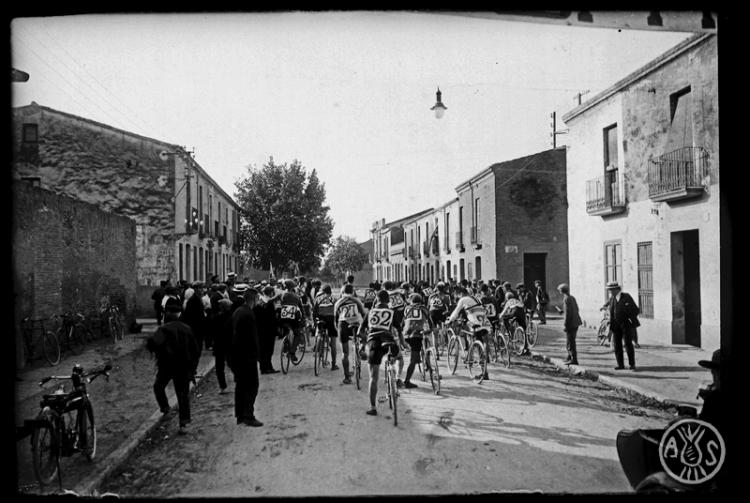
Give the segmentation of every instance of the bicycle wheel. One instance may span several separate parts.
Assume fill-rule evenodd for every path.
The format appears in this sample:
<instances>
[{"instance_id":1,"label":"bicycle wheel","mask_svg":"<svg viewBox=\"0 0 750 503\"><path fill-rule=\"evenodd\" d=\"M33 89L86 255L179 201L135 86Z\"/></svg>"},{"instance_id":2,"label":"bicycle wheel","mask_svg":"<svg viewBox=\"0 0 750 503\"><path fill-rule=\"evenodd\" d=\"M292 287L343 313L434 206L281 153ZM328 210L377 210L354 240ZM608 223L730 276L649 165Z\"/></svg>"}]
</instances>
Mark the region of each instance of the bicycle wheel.
<instances>
[{"instance_id":1,"label":"bicycle wheel","mask_svg":"<svg viewBox=\"0 0 750 503\"><path fill-rule=\"evenodd\" d=\"M507 339L503 334L498 331L496 334L497 348L497 355L499 359L506 368L509 368L511 360L510 350Z\"/></svg>"},{"instance_id":2,"label":"bicycle wheel","mask_svg":"<svg viewBox=\"0 0 750 503\"><path fill-rule=\"evenodd\" d=\"M597 337L599 345L603 346L608 343L609 323L606 321L602 321L598 329L597 333Z\"/></svg>"},{"instance_id":3,"label":"bicycle wheel","mask_svg":"<svg viewBox=\"0 0 750 503\"><path fill-rule=\"evenodd\" d=\"M478 378L479 384L483 381L486 370L486 354L482 343L478 341L475 341L471 344L468 355L467 364L471 378Z\"/></svg>"},{"instance_id":4,"label":"bicycle wheel","mask_svg":"<svg viewBox=\"0 0 750 503\"><path fill-rule=\"evenodd\" d=\"M60 345L56 335L50 329L44 332L42 339L43 354L50 365L55 366L60 362Z\"/></svg>"},{"instance_id":5,"label":"bicycle wheel","mask_svg":"<svg viewBox=\"0 0 750 503\"><path fill-rule=\"evenodd\" d=\"M517 355L522 355L524 350L526 335L522 327L516 326L513 331L513 342L514 350Z\"/></svg>"},{"instance_id":6,"label":"bicycle wheel","mask_svg":"<svg viewBox=\"0 0 750 503\"><path fill-rule=\"evenodd\" d=\"M436 395L440 393L440 381L439 368L437 364L437 356L433 348L429 348L426 352L426 359L425 363L429 368L429 372L431 385L433 390Z\"/></svg>"},{"instance_id":7,"label":"bicycle wheel","mask_svg":"<svg viewBox=\"0 0 750 503\"><path fill-rule=\"evenodd\" d=\"M34 472L40 486L51 483L58 474L59 466L60 445L57 424L59 417L55 412L48 409L40 412L36 419L43 422L34 427L31 437L32 459Z\"/></svg>"},{"instance_id":8,"label":"bicycle wheel","mask_svg":"<svg viewBox=\"0 0 750 503\"><path fill-rule=\"evenodd\" d=\"M322 365L322 351L321 347L322 343L319 337L317 335L313 346L314 370L314 375L318 377L320 368Z\"/></svg>"},{"instance_id":9,"label":"bicycle wheel","mask_svg":"<svg viewBox=\"0 0 750 503\"><path fill-rule=\"evenodd\" d=\"M97 441L96 429L94 419L93 408L90 401L85 400L83 406L77 410L78 436L79 434L78 444L81 451L86 457L90 461L94 459L96 453Z\"/></svg>"},{"instance_id":10,"label":"bicycle wheel","mask_svg":"<svg viewBox=\"0 0 750 503\"><path fill-rule=\"evenodd\" d=\"M355 364L354 367L354 371L357 389L360 390L361 388L360 379L361 381L361 358L359 352L359 338L355 337L353 341L354 359Z\"/></svg>"},{"instance_id":11,"label":"bicycle wheel","mask_svg":"<svg viewBox=\"0 0 750 503\"><path fill-rule=\"evenodd\" d=\"M303 343L298 346L298 357L296 362L292 362L294 366L295 366L299 365L302 361L304 357L306 350L306 346L307 346L303 340Z\"/></svg>"},{"instance_id":12,"label":"bicycle wheel","mask_svg":"<svg viewBox=\"0 0 750 503\"><path fill-rule=\"evenodd\" d=\"M420 350L420 362L416 365L418 365L418 369L420 373L422 381L426 383L426 364L425 351L423 346Z\"/></svg>"},{"instance_id":13,"label":"bicycle wheel","mask_svg":"<svg viewBox=\"0 0 750 503\"><path fill-rule=\"evenodd\" d=\"M390 381L390 392L392 407L394 426L397 426L397 402L398 396L396 386L396 382L393 367L391 367L390 372L391 372Z\"/></svg>"},{"instance_id":14,"label":"bicycle wheel","mask_svg":"<svg viewBox=\"0 0 750 503\"><path fill-rule=\"evenodd\" d=\"M529 320L527 324L527 337L528 345L530 348L534 347L537 341L538 337L538 329L537 325L533 320Z\"/></svg>"},{"instance_id":15,"label":"bicycle wheel","mask_svg":"<svg viewBox=\"0 0 750 503\"><path fill-rule=\"evenodd\" d=\"M447 352L447 363L448 369L451 373L451 375L455 374L457 367L459 358L460 348L460 344L456 336L452 336L448 343Z\"/></svg>"},{"instance_id":16,"label":"bicycle wheel","mask_svg":"<svg viewBox=\"0 0 750 503\"><path fill-rule=\"evenodd\" d=\"M391 376L390 365L386 364L384 375L385 379L384 383L389 406L389 410L393 408L393 404L394 396L391 389L391 380L392 382Z\"/></svg>"},{"instance_id":17,"label":"bicycle wheel","mask_svg":"<svg viewBox=\"0 0 750 503\"><path fill-rule=\"evenodd\" d=\"M327 335L326 337L324 337L322 342L323 344L322 353L323 351L322 365L326 368L329 364L330 341L330 339Z\"/></svg>"},{"instance_id":18,"label":"bicycle wheel","mask_svg":"<svg viewBox=\"0 0 750 503\"><path fill-rule=\"evenodd\" d=\"M283 374L287 374L288 372L290 362L289 345L289 335L287 331L282 341L282 348L280 352L280 363Z\"/></svg>"}]
</instances>

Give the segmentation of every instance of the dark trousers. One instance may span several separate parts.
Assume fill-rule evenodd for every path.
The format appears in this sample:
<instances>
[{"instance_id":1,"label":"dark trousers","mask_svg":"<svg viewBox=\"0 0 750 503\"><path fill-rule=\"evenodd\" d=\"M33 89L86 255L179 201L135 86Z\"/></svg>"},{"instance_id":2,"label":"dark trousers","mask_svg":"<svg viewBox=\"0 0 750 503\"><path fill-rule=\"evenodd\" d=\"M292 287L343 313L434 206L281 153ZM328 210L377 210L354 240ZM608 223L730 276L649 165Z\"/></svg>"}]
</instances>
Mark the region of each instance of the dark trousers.
<instances>
[{"instance_id":1,"label":"dark trousers","mask_svg":"<svg viewBox=\"0 0 750 503\"><path fill-rule=\"evenodd\" d=\"M258 326L259 338L259 362L261 371L269 371L273 370L272 359L277 333L275 326Z\"/></svg>"},{"instance_id":2,"label":"dark trousers","mask_svg":"<svg viewBox=\"0 0 750 503\"><path fill-rule=\"evenodd\" d=\"M161 304L161 301L157 302L154 302L154 308L156 316L156 320L158 325L161 325L164 315L164 311Z\"/></svg>"},{"instance_id":3,"label":"dark trousers","mask_svg":"<svg viewBox=\"0 0 750 503\"><path fill-rule=\"evenodd\" d=\"M155 398L161 410L169 409L169 405L166 393L166 387L171 380L173 383L178 403L180 424L185 424L190 421L189 390L190 377L188 372L184 370L178 370L166 368L158 368L156 378L153 387Z\"/></svg>"},{"instance_id":4,"label":"dark trousers","mask_svg":"<svg viewBox=\"0 0 750 503\"><path fill-rule=\"evenodd\" d=\"M256 360L251 362L243 362L240 368L234 368L235 386L235 415L237 419L250 419L254 418L254 404L258 393L259 383L258 364Z\"/></svg>"},{"instance_id":5,"label":"dark trousers","mask_svg":"<svg viewBox=\"0 0 750 503\"><path fill-rule=\"evenodd\" d=\"M545 311L546 307L546 303L545 305L539 304L537 304L536 308L540 322L545 323L546 323L546 313Z\"/></svg>"},{"instance_id":6,"label":"dark trousers","mask_svg":"<svg viewBox=\"0 0 750 503\"><path fill-rule=\"evenodd\" d=\"M634 367L635 363L634 347L633 344L635 336L635 327L615 327L614 324L611 328L613 338L614 350L618 368L624 366L623 357L623 341L625 346L625 350L628 358L629 366Z\"/></svg>"},{"instance_id":7,"label":"dark trousers","mask_svg":"<svg viewBox=\"0 0 750 503\"><path fill-rule=\"evenodd\" d=\"M220 389L225 389L227 386L225 372L225 367L227 360L227 354L225 349L218 345L215 345L213 351L214 356L215 360L215 368L217 379Z\"/></svg>"},{"instance_id":8,"label":"dark trousers","mask_svg":"<svg viewBox=\"0 0 750 503\"><path fill-rule=\"evenodd\" d=\"M207 327L203 335L205 348L208 349L213 348L214 341L213 326L212 321L207 321Z\"/></svg>"},{"instance_id":9,"label":"dark trousers","mask_svg":"<svg viewBox=\"0 0 750 503\"><path fill-rule=\"evenodd\" d=\"M568 355L568 360L576 364L577 364L577 356L576 339L578 328L570 329L566 331L566 347Z\"/></svg>"}]
</instances>

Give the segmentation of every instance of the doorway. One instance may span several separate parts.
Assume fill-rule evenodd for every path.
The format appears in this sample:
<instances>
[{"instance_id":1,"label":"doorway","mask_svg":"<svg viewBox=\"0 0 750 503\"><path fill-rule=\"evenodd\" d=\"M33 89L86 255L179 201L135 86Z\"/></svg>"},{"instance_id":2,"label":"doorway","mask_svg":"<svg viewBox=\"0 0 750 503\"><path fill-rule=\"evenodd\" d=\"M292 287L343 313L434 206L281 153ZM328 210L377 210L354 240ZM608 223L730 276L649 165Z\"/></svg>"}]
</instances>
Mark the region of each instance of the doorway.
<instances>
[{"instance_id":1,"label":"doorway","mask_svg":"<svg viewBox=\"0 0 750 503\"><path fill-rule=\"evenodd\" d=\"M701 348L701 336L700 332L701 320L700 274L699 234L697 229L671 233L671 266L672 288L672 344L687 344Z\"/></svg>"},{"instance_id":2,"label":"doorway","mask_svg":"<svg viewBox=\"0 0 750 503\"><path fill-rule=\"evenodd\" d=\"M544 288L547 289L546 272L546 253L524 253L523 261L523 282L529 291L537 291L533 288L535 280L540 280Z\"/></svg>"}]
</instances>

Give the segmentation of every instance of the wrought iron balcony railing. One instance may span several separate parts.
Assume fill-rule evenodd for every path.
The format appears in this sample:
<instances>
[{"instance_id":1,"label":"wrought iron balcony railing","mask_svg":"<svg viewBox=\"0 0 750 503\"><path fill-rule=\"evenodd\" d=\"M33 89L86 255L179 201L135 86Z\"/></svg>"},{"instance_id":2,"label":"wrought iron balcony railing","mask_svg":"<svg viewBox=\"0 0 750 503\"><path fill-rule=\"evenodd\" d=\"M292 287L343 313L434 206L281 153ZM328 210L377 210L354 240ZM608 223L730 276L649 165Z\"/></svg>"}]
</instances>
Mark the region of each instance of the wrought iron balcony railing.
<instances>
[{"instance_id":1,"label":"wrought iron balcony railing","mask_svg":"<svg viewBox=\"0 0 750 503\"><path fill-rule=\"evenodd\" d=\"M481 248L482 244L480 233L480 226L472 226L470 229L470 236L471 244L477 248Z\"/></svg>"},{"instance_id":2,"label":"wrought iron balcony railing","mask_svg":"<svg viewBox=\"0 0 750 503\"><path fill-rule=\"evenodd\" d=\"M624 192L624 186L621 173L616 169L601 176L586 182L586 211L591 215L598 215L602 216L614 214L625 211L626 207Z\"/></svg>"},{"instance_id":3,"label":"wrought iron balcony railing","mask_svg":"<svg viewBox=\"0 0 750 503\"><path fill-rule=\"evenodd\" d=\"M708 182L708 152L702 147L684 147L654 158L650 162L648 175L649 197L655 201L664 201L675 200L699 196L704 193Z\"/></svg>"}]
</instances>

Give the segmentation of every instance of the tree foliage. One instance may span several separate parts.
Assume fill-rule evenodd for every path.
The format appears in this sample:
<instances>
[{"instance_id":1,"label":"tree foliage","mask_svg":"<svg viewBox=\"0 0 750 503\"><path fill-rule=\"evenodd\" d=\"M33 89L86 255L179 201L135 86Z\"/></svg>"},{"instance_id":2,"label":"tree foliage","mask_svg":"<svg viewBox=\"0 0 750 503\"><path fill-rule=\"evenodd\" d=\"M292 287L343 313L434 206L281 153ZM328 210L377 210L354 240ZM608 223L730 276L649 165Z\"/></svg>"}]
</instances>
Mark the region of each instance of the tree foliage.
<instances>
[{"instance_id":1,"label":"tree foliage","mask_svg":"<svg viewBox=\"0 0 750 503\"><path fill-rule=\"evenodd\" d=\"M327 269L337 277L342 278L348 274L352 274L361 270L364 265L368 262L368 255L359 245L354 238L343 236L338 236L331 246L325 261L325 268Z\"/></svg>"},{"instance_id":2,"label":"tree foliage","mask_svg":"<svg viewBox=\"0 0 750 503\"><path fill-rule=\"evenodd\" d=\"M247 176L235 183L237 191L236 195L242 218L240 232L249 263L256 268L267 269L271 263L277 275L292 271L292 264L297 263L301 271L318 268L322 255L332 236L333 223L328 213L330 209L326 204L325 185L320 182L314 169L309 174L297 159L290 164L275 164L272 157L260 170L249 166Z\"/></svg>"}]
</instances>

